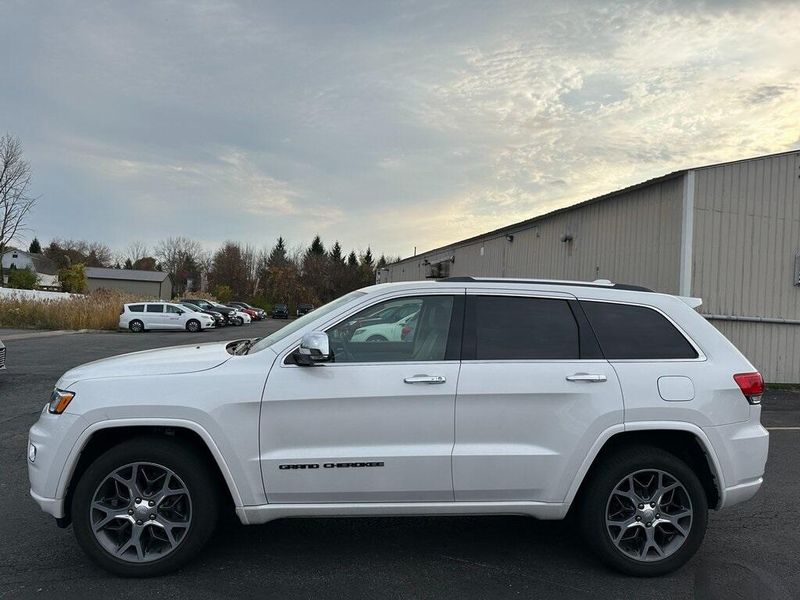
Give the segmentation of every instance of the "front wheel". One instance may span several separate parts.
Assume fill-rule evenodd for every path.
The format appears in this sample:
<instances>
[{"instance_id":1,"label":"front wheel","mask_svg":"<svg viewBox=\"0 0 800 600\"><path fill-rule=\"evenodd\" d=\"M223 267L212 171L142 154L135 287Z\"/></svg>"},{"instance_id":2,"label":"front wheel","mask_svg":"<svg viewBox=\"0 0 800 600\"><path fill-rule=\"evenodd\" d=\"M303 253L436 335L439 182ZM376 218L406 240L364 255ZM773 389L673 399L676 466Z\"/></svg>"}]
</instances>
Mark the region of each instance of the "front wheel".
<instances>
[{"instance_id":1,"label":"front wheel","mask_svg":"<svg viewBox=\"0 0 800 600\"><path fill-rule=\"evenodd\" d=\"M189 332L193 333L197 333L201 330L201 326L200 322L194 319L191 320L186 323L186 328Z\"/></svg>"},{"instance_id":2,"label":"front wheel","mask_svg":"<svg viewBox=\"0 0 800 600\"><path fill-rule=\"evenodd\" d=\"M676 570L688 561L701 545L706 530L708 505L705 492L697 476L682 460L663 450L649 447L635 447L609 456L598 465L583 491L580 522L587 541L608 565L626 574L638 576L657 576Z\"/></svg>"},{"instance_id":3,"label":"front wheel","mask_svg":"<svg viewBox=\"0 0 800 600\"><path fill-rule=\"evenodd\" d=\"M71 510L76 538L83 550L100 566L117 575L131 577L146 577L160 575L180 568L199 552L213 533L219 510L218 490L206 464L185 446L177 441L153 437L133 439L114 447L94 461L80 478L72 499Z\"/></svg>"}]
</instances>

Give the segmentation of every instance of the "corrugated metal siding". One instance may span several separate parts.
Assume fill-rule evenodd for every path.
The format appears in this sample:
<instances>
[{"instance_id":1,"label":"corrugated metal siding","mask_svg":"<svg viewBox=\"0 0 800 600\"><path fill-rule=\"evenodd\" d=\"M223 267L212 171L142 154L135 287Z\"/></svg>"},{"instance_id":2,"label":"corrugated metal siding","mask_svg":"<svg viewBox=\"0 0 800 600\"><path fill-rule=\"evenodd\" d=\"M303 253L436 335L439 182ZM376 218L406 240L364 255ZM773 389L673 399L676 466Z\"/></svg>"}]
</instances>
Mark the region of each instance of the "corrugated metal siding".
<instances>
[{"instance_id":1,"label":"corrugated metal siding","mask_svg":"<svg viewBox=\"0 0 800 600\"><path fill-rule=\"evenodd\" d=\"M704 312L716 314L800 319L800 288L793 285L795 256L800 250L800 153L746 161L697 170L695 194L692 295L704 298Z\"/></svg>"},{"instance_id":2,"label":"corrugated metal siding","mask_svg":"<svg viewBox=\"0 0 800 600\"><path fill-rule=\"evenodd\" d=\"M510 229L499 235L483 238L452 248L425 253L389 266L389 281L419 280L425 277L424 259L434 263L454 256L450 275L560 278L588 280L604 278L616 281L644 285L660 291L676 293L678 289L683 181L681 176L541 219L518 230ZM563 234L572 234L573 242L561 242ZM507 239L505 234L513 234L513 242Z\"/></svg>"},{"instance_id":3,"label":"corrugated metal siding","mask_svg":"<svg viewBox=\"0 0 800 600\"><path fill-rule=\"evenodd\" d=\"M90 292L101 288L120 290L138 296L145 298L160 298L164 300L170 300L172 295L172 285L169 277L161 283L159 288L159 282L145 281L133 281L113 279L87 278L87 291Z\"/></svg>"},{"instance_id":4,"label":"corrugated metal siding","mask_svg":"<svg viewBox=\"0 0 800 600\"><path fill-rule=\"evenodd\" d=\"M727 164L697 170L695 193L692 294L704 298L702 312L727 316L773 318L800 320L800 288L793 285L795 257L800 249L800 152ZM779 383L800 383L800 325L712 321L761 371L767 381Z\"/></svg>"},{"instance_id":5,"label":"corrugated metal siding","mask_svg":"<svg viewBox=\"0 0 800 600\"><path fill-rule=\"evenodd\" d=\"M726 336L754 365L762 374L766 381L772 383L800 383L800 326L783 324L738 322L711 320L710 322Z\"/></svg>"}]
</instances>

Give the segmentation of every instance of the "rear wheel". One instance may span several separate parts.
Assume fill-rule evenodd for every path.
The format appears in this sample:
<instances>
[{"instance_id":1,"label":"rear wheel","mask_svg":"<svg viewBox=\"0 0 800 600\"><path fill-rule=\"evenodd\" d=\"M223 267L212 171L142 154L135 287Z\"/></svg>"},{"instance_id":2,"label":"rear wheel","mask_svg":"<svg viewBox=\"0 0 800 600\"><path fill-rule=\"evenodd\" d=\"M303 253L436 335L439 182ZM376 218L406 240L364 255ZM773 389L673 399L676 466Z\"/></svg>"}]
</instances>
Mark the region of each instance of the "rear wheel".
<instances>
[{"instance_id":1,"label":"rear wheel","mask_svg":"<svg viewBox=\"0 0 800 600\"><path fill-rule=\"evenodd\" d=\"M141 320L135 319L129 323L129 328L131 332L136 333L140 333L144 331L144 325Z\"/></svg>"},{"instance_id":2,"label":"rear wheel","mask_svg":"<svg viewBox=\"0 0 800 600\"><path fill-rule=\"evenodd\" d=\"M219 507L218 490L206 464L180 442L158 438L140 438L125 442L109 450L93 462L79 480L72 499L71 511L76 538L84 551L100 566L117 575L133 577L146 577L164 574L181 567L201 550L212 534L218 517Z\"/></svg>"},{"instance_id":3,"label":"rear wheel","mask_svg":"<svg viewBox=\"0 0 800 600\"><path fill-rule=\"evenodd\" d=\"M580 517L582 529L588 542L608 565L627 574L639 576L657 576L673 571L687 562L699 548L705 534L708 507L705 492L696 474L682 461L670 453L651 447L634 447L608 457L599 465L584 489Z\"/></svg>"},{"instance_id":4,"label":"rear wheel","mask_svg":"<svg viewBox=\"0 0 800 600\"><path fill-rule=\"evenodd\" d=\"M190 319L186 325L186 329L190 332L195 333L201 331L201 326L200 322L195 319Z\"/></svg>"}]
</instances>

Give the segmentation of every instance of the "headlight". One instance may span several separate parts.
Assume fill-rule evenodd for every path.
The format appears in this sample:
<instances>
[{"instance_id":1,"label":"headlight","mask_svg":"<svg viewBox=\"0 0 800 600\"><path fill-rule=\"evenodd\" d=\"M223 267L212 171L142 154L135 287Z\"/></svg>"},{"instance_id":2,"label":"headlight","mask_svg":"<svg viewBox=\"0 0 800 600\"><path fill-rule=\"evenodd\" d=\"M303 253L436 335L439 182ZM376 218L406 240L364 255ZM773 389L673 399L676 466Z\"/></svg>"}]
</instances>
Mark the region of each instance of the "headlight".
<instances>
[{"instance_id":1,"label":"headlight","mask_svg":"<svg viewBox=\"0 0 800 600\"><path fill-rule=\"evenodd\" d=\"M48 408L48 411L53 414L62 414L74 397L75 393L69 391L54 389L51 396Z\"/></svg>"}]
</instances>

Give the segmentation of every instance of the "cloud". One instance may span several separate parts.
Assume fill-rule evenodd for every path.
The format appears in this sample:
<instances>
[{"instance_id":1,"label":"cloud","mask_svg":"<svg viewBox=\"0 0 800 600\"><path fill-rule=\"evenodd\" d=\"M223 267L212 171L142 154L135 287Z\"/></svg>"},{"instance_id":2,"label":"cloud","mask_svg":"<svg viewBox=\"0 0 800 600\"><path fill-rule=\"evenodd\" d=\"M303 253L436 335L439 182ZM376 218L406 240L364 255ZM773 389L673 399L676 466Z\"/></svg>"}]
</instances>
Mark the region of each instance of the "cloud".
<instances>
[{"instance_id":1,"label":"cloud","mask_svg":"<svg viewBox=\"0 0 800 600\"><path fill-rule=\"evenodd\" d=\"M2 80L15 82L0 95L4 126L21 136L34 169L34 186L42 198L31 224L41 239L57 236L64 231L123 247L132 239L180 234L213 244L231 238L266 246L279 235L305 244L316 232L345 246L403 255L532 216L680 168L795 148L800 138L800 62L800 4L789 2L641 2L625 3L510 1L487 7L483 2L325 3L246 3L208 0L189 4L44 5L16 2L0 23L0 34L16 58L0 65Z\"/></svg>"}]
</instances>

